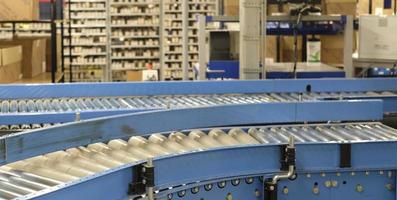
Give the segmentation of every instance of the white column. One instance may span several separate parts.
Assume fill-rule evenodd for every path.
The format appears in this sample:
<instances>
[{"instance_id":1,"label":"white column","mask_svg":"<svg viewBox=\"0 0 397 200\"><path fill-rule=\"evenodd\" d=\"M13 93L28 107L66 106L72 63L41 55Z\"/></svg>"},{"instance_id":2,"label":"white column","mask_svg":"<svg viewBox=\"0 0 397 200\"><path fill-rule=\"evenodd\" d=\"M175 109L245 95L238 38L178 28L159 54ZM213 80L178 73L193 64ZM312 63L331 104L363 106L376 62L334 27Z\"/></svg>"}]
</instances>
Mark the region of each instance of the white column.
<instances>
[{"instance_id":1,"label":"white column","mask_svg":"<svg viewBox=\"0 0 397 200\"><path fill-rule=\"evenodd\" d=\"M261 72L260 66L259 68L261 49L260 51L261 35L262 32L261 29L265 28L261 26L261 16L262 0L240 0L240 79L244 80L247 79L259 79L259 75Z\"/></svg>"}]
</instances>

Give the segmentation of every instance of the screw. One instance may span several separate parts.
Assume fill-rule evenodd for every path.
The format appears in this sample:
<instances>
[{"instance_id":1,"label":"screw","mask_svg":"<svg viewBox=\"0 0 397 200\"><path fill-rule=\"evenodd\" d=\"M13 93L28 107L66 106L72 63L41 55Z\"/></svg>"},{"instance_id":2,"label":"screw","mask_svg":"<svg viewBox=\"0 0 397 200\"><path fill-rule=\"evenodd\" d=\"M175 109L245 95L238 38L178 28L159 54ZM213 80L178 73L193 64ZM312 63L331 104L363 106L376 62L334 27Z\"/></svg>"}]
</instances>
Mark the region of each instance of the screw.
<instances>
[{"instance_id":1,"label":"screw","mask_svg":"<svg viewBox=\"0 0 397 200\"><path fill-rule=\"evenodd\" d=\"M392 178L393 174L393 172L391 171L388 172L388 177L391 178Z\"/></svg>"},{"instance_id":2,"label":"screw","mask_svg":"<svg viewBox=\"0 0 397 200\"><path fill-rule=\"evenodd\" d=\"M173 196L173 194L171 193L167 195L168 200L172 200Z\"/></svg>"},{"instance_id":3,"label":"screw","mask_svg":"<svg viewBox=\"0 0 397 200\"><path fill-rule=\"evenodd\" d=\"M290 193L289 192L289 189L286 187L283 188L283 193L286 194Z\"/></svg>"},{"instance_id":4,"label":"screw","mask_svg":"<svg viewBox=\"0 0 397 200\"><path fill-rule=\"evenodd\" d=\"M331 186L331 181L325 181L324 185L328 188L332 187Z\"/></svg>"},{"instance_id":5,"label":"screw","mask_svg":"<svg viewBox=\"0 0 397 200\"><path fill-rule=\"evenodd\" d=\"M232 180L232 185L234 186L238 186L240 183L240 179L234 179L236 180Z\"/></svg>"},{"instance_id":6,"label":"screw","mask_svg":"<svg viewBox=\"0 0 397 200\"><path fill-rule=\"evenodd\" d=\"M355 172L351 172L351 176L355 176Z\"/></svg>"},{"instance_id":7,"label":"screw","mask_svg":"<svg viewBox=\"0 0 397 200\"><path fill-rule=\"evenodd\" d=\"M306 176L307 178L311 178L311 174L307 174Z\"/></svg>"},{"instance_id":8,"label":"screw","mask_svg":"<svg viewBox=\"0 0 397 200\"><path fill-rule=\"evenodd\" d=\"M186 192L187 191L183 190L178 192L178 196L181 197L185 196Z\"/></svg>"},{"instance_id":9,"label":"screw","mask_svg":"<svg viewBox=\"0 0 397 200\"><path fill-rule=\"evenodd\" d=\"M191 189L191 191L194 195L195 194L199 192L199 187L195 187Z\"/></svg>"},{"instance_id":10,"label":"screw","mask_svg":"<svg viewBox=\"0 0 397 200\"><path fill-rule=\"evenodd\" d=\"M319 194L319 187L315 186L312 188L312 192L315 194Z\"/></svg>"},{"instance_id":11,"label":"screw","mask_svg":"<svg viewBox=\"0 0 397 200\"><path fill-rule=\"evenodd\" d=\"M337 174L336 172L336 176L339 176L337 177L341 176L341 174L339 171Z\"/></svg>"},{"instance_id":12,"label":"screw","mask_svg":"<svg viewBox=\"0 0 397 200\"><path fill-rule=\"evenodd\" d=\"M219 189L220 188L224 188L226 186L226 182L224 181L220 182L218 184Z\"/></svg>"},{"instance_id":13,"label":"screw","mask_svg":"<svg viewBox=\"0 0 397 200\"><path fill-rule=\"evenodd\" d=\"M206 191L210 191L212 189L213 185L211 184L206 184L204 187Z\"/></svg>"},{"instance_id":14,"label":"screw","mask_svg":"<svg viewBox=\"0 0 397 200\"><path fill-rule=\"evenodd\" d=\"M379 171L379 174L382 175L384 174L384 171Z\"/></svg>"},{"instance_id":15,"label":"screw","mask_svg":"<svg viewBox=\"0 0 397 200\"><path fill-rule=\"evenodd\" d=\"M321 173L321 176L324 177L327 175L325 173Z\"/></svg>"},{"instance_id":16,"label":"screw","mask_svg":"<svg viewBox=\"0 0 397 200\"><path fill-rule=\"evenodd\" d=\"M364 189L362 185L361 184L357 184L356 187L356 191L360 193L364 191Z\"/></svg>"},{"instance_id":17,"label":"screw","mask_svg":"<svg viewBox=\"0 0 397 200\"><path fill-rule=\"evenodd\" d=\"M274 186L270 186L269 190L270 189L272 191L275 189Z\"/></svg>"},{"instance_id":18,"label":"screw","mask_svg":"<svg viewBox=\"0 0 397 200\"><path fill-rule=\"evenodd\" d=\"M366 171L365 174L367 176L371 173L368 171Z\"/></svg>"},{"instance_id":19,"label":"screw","mask_svg":"<svg viewBox=\"0 0 397 200\"><path fill-rule=\"evenodd\" d=\"M250 177L249 178L245 178L247 179L245 180L247 184L250 184L254 182L254 179Z\"/></svg>"},{"instance_id":20,"label":"screw","mask_svg":"<svg viewBox=\"0 0 397 200\"><path fill-rule=\"evenodd\" d=\"M256 197L260 197L261 195L261 194L257 188L255 191L255 195Z\"/></svg>"},{"instance_id":21,"label":"screw","mask_svg":"<svg viewBox=\"0 0 397 200\"><path fill-rule=\"evenodd\" d=\"M338 186L338 182L335 180L331 181L332 188L333 187L337 187Z\"/></svg>"},{"instance_id":22,"label":"screw","mask_svg":"<svg viewBox=\"0 0 397 200\"><path fill-rule=\"evenodd\" d=\"M226 197L226 200L233 200L233 195L232 197L231 193L228 193Z\"/></svg>"},{"instance_id":23,"label":"screw","mask_svg":"<svg viewBox=\"0 0 397 200\"><path fill-rule=\"evenodd\" d=\"M385 187L387 190L392 191L393 189L393 185L391 184L386 184Z\"/></svg>"}]
</instances>

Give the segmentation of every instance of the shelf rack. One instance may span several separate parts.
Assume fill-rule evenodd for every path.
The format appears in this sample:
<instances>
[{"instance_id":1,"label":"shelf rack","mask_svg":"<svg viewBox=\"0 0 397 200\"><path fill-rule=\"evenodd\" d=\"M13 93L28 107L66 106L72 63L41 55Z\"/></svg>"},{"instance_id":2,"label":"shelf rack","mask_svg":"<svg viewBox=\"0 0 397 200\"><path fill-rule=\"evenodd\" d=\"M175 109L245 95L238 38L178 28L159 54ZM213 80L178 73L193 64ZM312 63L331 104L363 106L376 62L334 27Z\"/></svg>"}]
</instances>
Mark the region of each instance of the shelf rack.
<instances>
[{"instance_id":1,"label":"shelf rack","mask_svg":"<svg viewBox=\"0 0 397 200\"><path fill-rule=\"evenodd\" d=\"M162 80L186 80L194 78L193 66L198 62L198 26L196 21L197 15L214 16L218 14L218 7L219 5L218 0L190 0L186 1L178 0L163 0L163 34L164 39L163 43L162 76ZM183 66L188 66L187 72Z\"/></svg>"},{"instance_id":2,"label":"shelf rack","mask_svg":"<svg viewBox=\"0 0 397 200\"><path fill-rule=\"evenodd\" d=\"M127 71L141 70L150 68L153 69L160 69L160 0L110 0L111 32L111 49L110 66L112 73L112 81L127 81L126 77Z\"/></svg>"},{"instance_id":3,"label":"shelf rack","mask_svg":"<svg viewBox=\"0 0 397 200\"><path fill-rule=\"evenodd\" d=\"M94 0L67 0L65 12L69 16L70 22L67 33L65 53L66 58L65 63L70 66L67 70L67 80L72 82L85 80L100 81L126 81L126 72L146 69L157 69L160 73L161 80L185 80L193 78L193 65L198 62L198 45L196 15L201 14L212 16L218 14L218 0ZM189 66L189 70L183 70L184 66Z\"/></svg>"},{"instance_id":4,"label":"shelf rack","mask_svg":"<svg viewBox=\"0 0 397 200\"><path fill-rule=\"evenodd\" d=\"M65 48L63 48L64 52L64 59L66 68L65 79L71 82L78 82L82 81L87 82L101 82L107 80L108 68L108 36L107 29L108 19L107 14L108 4L107 0L65 0L65 18L69 20L69 26L66 26L65 36L67 36L64 41Z\"/></svg>"}]
</instances>

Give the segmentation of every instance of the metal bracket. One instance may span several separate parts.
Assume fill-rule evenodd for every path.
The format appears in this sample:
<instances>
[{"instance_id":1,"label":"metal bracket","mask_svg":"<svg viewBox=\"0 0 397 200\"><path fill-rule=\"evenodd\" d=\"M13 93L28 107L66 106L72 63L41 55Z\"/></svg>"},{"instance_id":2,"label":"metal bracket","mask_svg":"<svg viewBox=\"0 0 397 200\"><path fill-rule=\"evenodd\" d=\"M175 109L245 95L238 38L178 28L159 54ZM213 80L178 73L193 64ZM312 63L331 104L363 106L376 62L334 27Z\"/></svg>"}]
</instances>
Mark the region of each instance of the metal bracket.
<instances>
[{"instance_id":1,"label":"metal bracket","mask_svg":"<svg viewBox=\"0 0 397 200\"><path fill-rule=\"evenodd\" d=\"M147 163L141 164L133 167L133 182L129 184L129 189L128 194L131 195L142 195L146 193L149 195L149 193L148 188L149 188L153 189L154 185L154 167L151 160L150 159Z\"/></svg>"},{"instance_id":2,"label":"metal bracket","mask_svg":"<svg viewBox=\"0 0 397 200\"><path fill-rule=\"evenodd\" d=\"M266 179L265 188L265 193L264 198L265 196L264 200L277 200L278 185L277 183L273 183L272 180L273 179L268 179L267 181Z\"/></svg>"},{"instance_id":3,"label":"metal bracket","mask_svg":"<svg viewBox=\"0 0 397 200\"><path fill-rule=\"evenodd\" d=\"M295 161L296 157L295 148L288 145L283 145L281 146L280 147L280 154L281 152L280 159L281 157L280 162L281 166L280 170L283 171L287 171L289 170L289 166L294 165L295 165Z\"/></svg>"},{"instance_id":4,"label":"metal bracket","mask_svg":"<svg viewBox=\"0 0 397 200\"><path fill-rule=\"evenodd\" d=\"M351 144L340 144L340 168L351 168Z\"/></svg>"},{"instance_id":5,"label":"metal bracket","mask_svg":"<svg viewBox=\"0 0 397 200\"><path fill-rule=\"evenodd\" d=\"M0 164L3 161L7 160L7 150L6 141L5 139L1 139L0 142Z\"/></svg>"}]
</instances>

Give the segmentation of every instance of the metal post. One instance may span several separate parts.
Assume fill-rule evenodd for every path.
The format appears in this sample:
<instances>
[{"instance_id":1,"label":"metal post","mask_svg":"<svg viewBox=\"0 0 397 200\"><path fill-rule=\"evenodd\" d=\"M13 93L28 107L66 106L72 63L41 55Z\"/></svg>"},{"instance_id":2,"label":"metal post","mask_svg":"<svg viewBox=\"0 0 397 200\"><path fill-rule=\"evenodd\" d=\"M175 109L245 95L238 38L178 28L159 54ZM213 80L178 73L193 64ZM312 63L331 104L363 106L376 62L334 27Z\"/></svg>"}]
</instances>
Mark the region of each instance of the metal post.
<instances>
[{"instance_id":1,"label":"metal post","mask_svg":"<svg viewBox=\"0 0 397 200\"><path fill-rule=\"evenodd\" d=\"M106 57L106 65L104 69L103 70L103 78L104 82L107 82L112 81L112 72L111 65L112 67L111 50L111 22L110 9L110 5L109 1L105 1L106 7L106 31L107 35L106 52L107 52Z\"/></svg>"},{"instance_id":2,"label":"metal post","mask_svg":"<svg viewBox=\"0 0 397 200\"><path fill-rule=\"evenodd\" d=\"M240 79L258 79L262 69L259 68L260 58L260 53L261 29L265 28L261 26L260 22L261 14L262 0L240 0L240 64Z\"/></svg>"},{"instance_id":3,"label":"metal post","mask_svg":"<svg viewBox=\"0 0 397 200\"><path fill-rule=\"evenodd\" d=\"M151 185L147 187L146 188L146 189L148 200L154 200L154 189ZM154 167L153 162L153 158L149 158L147 163L146 166L146 167L150 168Z\"/></svg>"},{"instance_id":4,"label":"metal post","mask_svg":"<svg viewBox=\"0 0 397 200\"><path fill-rule=\"evenodd\" d=\"M267 29L267 0L262 0L261 9L261 30L260 28L261 34L261 40L260 47L261 51L260 60L260 64L262 68L262 73L261 77L262 79L266 79L266 51L267 43L266 45Z\"/></svg>"},{"instance_id":5,"label":"metal post","mask_svg":"<svg viewBox=\"0 0 397 200\"><path fill-rule=\"evenodd\" d=\"M72 61L73 63L72 54L72 28L71 11L71 4L70 0L68 0L68 17L69 21L68 25L69 39L69 82L73 82L73 68Z\"/></svg>"},{"instance_id":6,"label":"metal post","mask_svg":"<svg viewBox=\"0 0 397 200\"><path fill-rule=\"evenodd\" d=\"M62 22L61 25L61 48L62 46L61 53L61 67L62 77L61 82L64 83L65 81L64 71L65 71L64 54L64 49L63 51L64 43L64 39L63 39L65 34L64 25L64 14L63 1L64 0L60 1L60 13Z\"/></svg>"},{"instance_id":7,"label":"metal post","mask_svg":"<svg viewBox=\"0 0 397 200\"><path fill-rule=\"evenodd\" d=\"M344 68L346 75L346 77L350 78L354 77L354 70L352 54L353 54L353 33L354 35L353 28L353 17L351 16L346 16L346 23L344 29L344 59L343 57L344 63Z\"/></svg>"},{"instance_id":8,"label":"metal post","mask_svg":"<svg viewBox=\"0 0 397 200\"><path fill-rule=\"evenodd\" d=\"M188 27L189 23L189 15L188 13L189 3L187 0L183 0L182 3L182 48L182 66L183 72L182 70L183 76L182 74L183 80L189 80L189 68L188 55L189 57L188 50L188 43L189 31Z\"/></svg>"},{"instance_id":9,"label":"metal post","mask_svg":"<svg viewBox=\"0 0 397 200\"><path fill-rule=\"evenodd\" d=\"M159 31L160 55L160 62L159 60L160 66L160 80L163 81L165 80L165 58L164 46L166 41L164 37L164 7L165 1L159 1L159 5L160 9L159 14Z\"/></svg>"},{"instance_id":10,"label":"metal post","mask_svg":"<svg viewBox=\"0 0 397 200\"><path fill-rule=\"evenodd\" d=\"M51 3L51 10L52 8L51 17L51 48L52 52L51 57L51 79L52 83L55 83L56 81L56 77L55 77L57 69L57 35L56 16L57 15L56 8L56 0L52 0Z\"/></svg>"},{"instance_id":11,"label":"metal post","mask_svg":"<svg viewBox=\"0 0 397 200\"><path fill-rule=\"evenodd\" d=\"M201 80L206 80L206 74L207 64L208 58L207 60L206 43L206 16L204 15L199 15L198 18L198 34L199 54L199 75L198 79Z\"/></svg>"}]
</instances>

